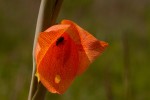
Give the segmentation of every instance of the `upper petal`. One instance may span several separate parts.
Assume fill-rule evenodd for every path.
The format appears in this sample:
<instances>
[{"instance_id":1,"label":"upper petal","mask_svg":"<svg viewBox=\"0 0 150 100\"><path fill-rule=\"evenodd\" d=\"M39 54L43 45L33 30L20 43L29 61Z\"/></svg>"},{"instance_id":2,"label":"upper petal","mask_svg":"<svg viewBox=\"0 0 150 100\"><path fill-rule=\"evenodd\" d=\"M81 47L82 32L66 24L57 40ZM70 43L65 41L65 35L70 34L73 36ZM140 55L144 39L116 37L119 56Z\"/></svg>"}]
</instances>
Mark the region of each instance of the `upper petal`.
<instances>
[{"instance_id":1,"label":"upper petal","mask_svg":"<svg viewBox=\"0 0 150 100\"><path fill-rule=\"evenodd\" d=\"M71 37L75 40L77 40L79 41L76 41L81 43L77 43L79 52L79 61L80 61L79 65L78 74L81 74L82 73L88 68L89 64L93 62L104 50L108 45L109 44L103 41L101 41L97 39L92 35L83 29L73 22L68 20L63 20L61 23L61 24L70 25L70 26L72 30L70 33L73 34L75 34L74 37ZM80 40L78 40L79 38Z\"/></svg>"},{"instance_id":2,"label":"upper petal","mask_svg":"<svg viewBox=\"0 0 150 100\"><path fill-rule=\"evenodd\" d=\"M39 34L37 43L35 49L35 54L36 64L38 65L46 53L48 49L53 43L54 42L59 38L57 37L59 37L71 26L67 25L55 25L49 28L44 32L42 32Z\"/></svg>"}]
</instances>

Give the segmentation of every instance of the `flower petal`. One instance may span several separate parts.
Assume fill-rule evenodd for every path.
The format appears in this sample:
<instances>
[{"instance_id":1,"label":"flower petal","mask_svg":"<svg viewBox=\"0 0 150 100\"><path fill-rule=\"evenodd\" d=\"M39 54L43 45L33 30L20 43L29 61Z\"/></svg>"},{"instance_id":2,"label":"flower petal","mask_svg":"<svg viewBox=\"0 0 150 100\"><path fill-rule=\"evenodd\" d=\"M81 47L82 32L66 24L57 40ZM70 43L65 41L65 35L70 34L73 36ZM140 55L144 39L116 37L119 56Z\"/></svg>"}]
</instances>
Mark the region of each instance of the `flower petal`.
<instances>
[{"instance_id":1,"label":"flower petal","mask_svg":"<svg viewBox=\"0 0 150 100\"><path fill-rule=\"evenodd\" d=\"M76 46L74 42L67 33L63 33L60 37L63 37L64 39L63 41L62 39L58 45L55 45L59 38L53 42L46 52L46 54L45 54L37 68L37 72L39 76L40 80L43 84L49 91L53 93L57 93L61 94L65 92L66 90L70 85L76 76L77 71L79 62L78 51Z\"/></svg>"},{"instance_id":2,"label":"flower petal","mask_svg":"<svg viewBox=\"0 0 150 100\"><path fill-rule=\"evenodd\" d=\"M70 26L68 25L55 25L51 27L44 32L41 32L39 35L35 50L35 54L36 64L38 65L46 53L48 49L53 43L54 42L58 39L57 38L61 36Z\"/></svg>"},{"instance_id":3,"label":"flower petal","mask_svg":"<svg viewBox=\"0 0 150 100\"><path fill-rule=\"evenodd\" d=\"M96 38L86 31L73 22L68 20L63 20L61 23L65 25L70 25L72 29L71 35L72 34L74 33L76 37L71 37L75 40L77 39L75 38L80 38L80 44L82 45L78 45L79 55L79 62L80 60L79 64L78 75L82 74L88 67L90 63L92 63L104 50L108 45L108 43L105 43L107 42L97 40ZM80 37L77 37L78 36Z\"/></svg>"}]
</instances>

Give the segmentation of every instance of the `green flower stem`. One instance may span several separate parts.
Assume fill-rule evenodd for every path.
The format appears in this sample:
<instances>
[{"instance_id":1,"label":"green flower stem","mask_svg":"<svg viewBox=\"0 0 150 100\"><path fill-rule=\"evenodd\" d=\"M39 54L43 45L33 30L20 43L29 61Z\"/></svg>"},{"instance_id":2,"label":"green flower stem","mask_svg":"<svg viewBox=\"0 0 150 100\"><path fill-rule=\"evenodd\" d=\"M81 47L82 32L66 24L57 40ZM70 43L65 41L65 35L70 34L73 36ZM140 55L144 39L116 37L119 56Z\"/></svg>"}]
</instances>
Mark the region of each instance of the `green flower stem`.
<instances>
[{"instance_id":1,"label":"green flower stem","mask_svg":"<svg viewBox=\"0 0 150 100\"><path fill-rule=\"evenodd\" d=\"M46 90L44 86L40 83L38 83L37 78L35 76L36 69L36 65L34 57L34 51L37 40L39 33L45 30L49 27L55 24L56 20L62 4L63 0L41 0L41 3L38 16L36 28L35 35L34 43L33 48L33 67L32 76L30 88L28 99L29 100L37 100L38 97L38 100L43 100L45 96Z\"/></svg>"}]
</instances>

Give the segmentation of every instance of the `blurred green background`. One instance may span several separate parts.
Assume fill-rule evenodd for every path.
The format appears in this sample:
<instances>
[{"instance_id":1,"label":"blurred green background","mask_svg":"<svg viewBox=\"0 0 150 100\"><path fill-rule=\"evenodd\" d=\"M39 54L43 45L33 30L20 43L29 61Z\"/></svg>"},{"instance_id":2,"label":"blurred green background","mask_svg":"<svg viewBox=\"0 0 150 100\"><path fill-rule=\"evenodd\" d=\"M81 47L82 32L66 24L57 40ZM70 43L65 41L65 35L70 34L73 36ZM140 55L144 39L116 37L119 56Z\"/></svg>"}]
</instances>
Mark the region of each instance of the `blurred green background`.
<instances>
[{"instance_id":1,"label":"blurred green background","mask_svg":"<svg viewBox=\"0 0 150 100\"><path fill-rule=\"evenodd\" d=\"M64 0L61 11L59 15L58 22L59 22L63 19L69 19L74 21L82 27L87 30L100 40L104 40L108 42L109 46L105 52L94 62L84 74L76 78L74 82L70 87L65 94L61 95L47 93L46 100L150 100L150 0ZM40 0L0 0L0 67L0 100L27 100L31 77L32 69L32 50L34 35Z\"/></svg>"}]
</instances>

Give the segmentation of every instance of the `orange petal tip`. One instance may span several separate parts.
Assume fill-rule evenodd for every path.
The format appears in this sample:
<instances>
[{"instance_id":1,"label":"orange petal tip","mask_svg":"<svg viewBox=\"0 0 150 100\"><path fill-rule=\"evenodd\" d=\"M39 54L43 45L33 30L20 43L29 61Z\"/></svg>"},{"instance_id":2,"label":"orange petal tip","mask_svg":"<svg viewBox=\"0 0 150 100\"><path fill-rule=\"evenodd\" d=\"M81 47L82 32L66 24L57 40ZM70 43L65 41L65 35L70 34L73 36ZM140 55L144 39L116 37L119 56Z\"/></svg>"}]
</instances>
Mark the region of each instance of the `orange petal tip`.
<instances>
[{"instance_id":1,"label":"orange petal tip","mask_svg":"<svg viewBox=\"0 0 150 100\"><path fill-rule=\"evenodd\" d=\"M101 46L105 48L108 47L109 44L107 42L101 41L100 42Z\"/></svg>"}]
</instances>

